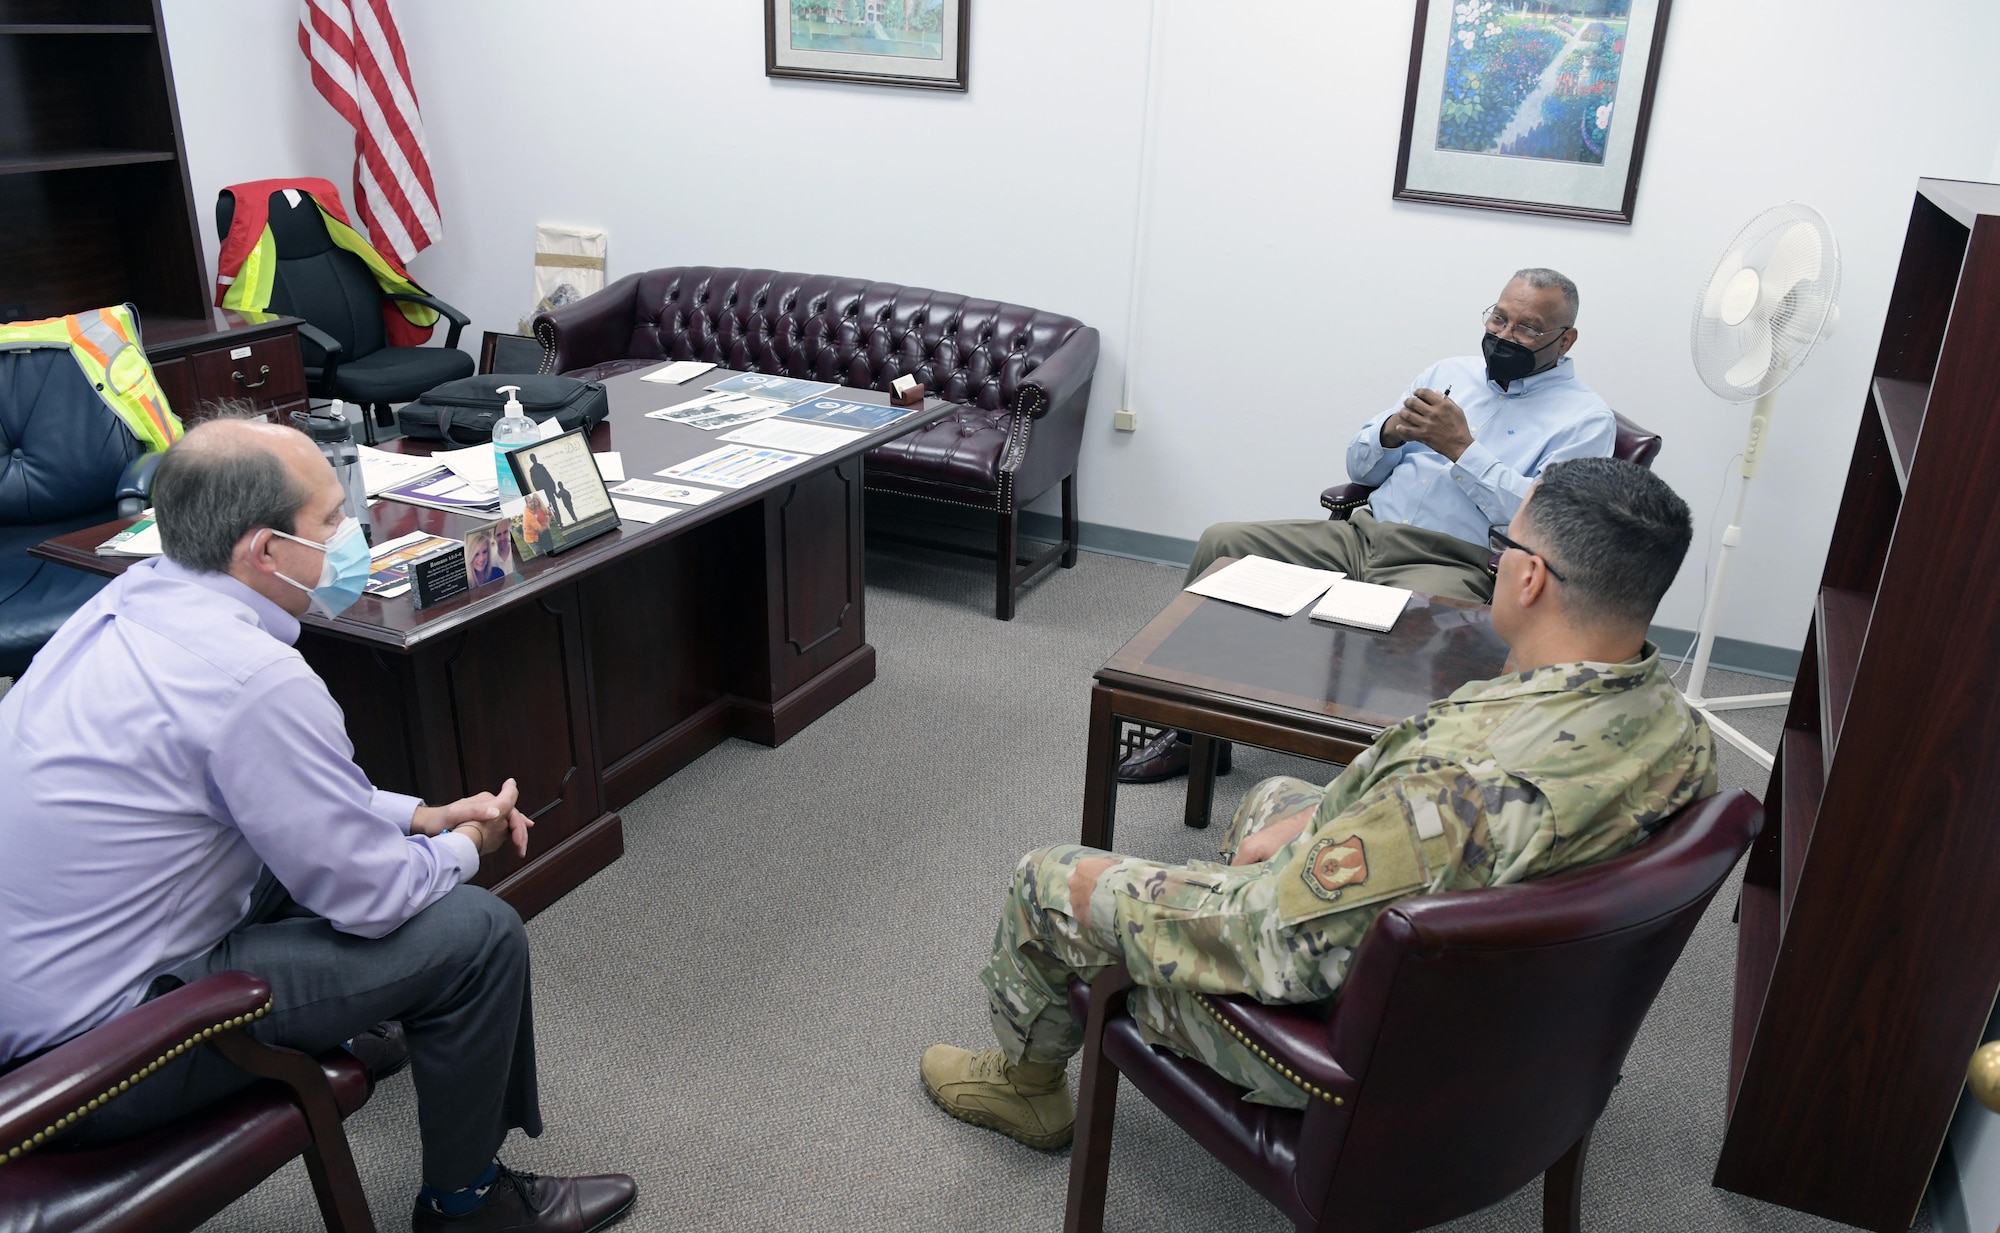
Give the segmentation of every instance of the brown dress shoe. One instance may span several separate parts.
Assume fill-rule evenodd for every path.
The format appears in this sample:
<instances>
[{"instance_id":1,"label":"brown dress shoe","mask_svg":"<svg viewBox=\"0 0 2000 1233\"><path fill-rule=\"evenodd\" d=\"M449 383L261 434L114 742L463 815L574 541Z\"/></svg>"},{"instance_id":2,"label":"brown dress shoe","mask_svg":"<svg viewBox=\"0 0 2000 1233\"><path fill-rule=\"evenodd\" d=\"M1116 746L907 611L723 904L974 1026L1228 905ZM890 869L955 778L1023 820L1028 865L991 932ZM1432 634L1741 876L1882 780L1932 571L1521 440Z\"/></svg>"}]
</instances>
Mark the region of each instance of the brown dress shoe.
<instances>
[{"instance_id":1,"label":"brown dress shoe","mask_svg":"<svg viewBox=\"0 0 2000 1233\"><path fill-rule=\"evenodd\" d=\"M1163 781L1188 773L1191 763L1192 743L1190 734L1169 729L1153 740L1135 750L1120 763L1117 770L1117 780L1121 783L1143 784ZM1227 774L1231 768L1231 742L1218 742L1218 773Z\"/></svg>"},{"instance_id":2,"label":"brown dress shoe","mask_svg":"<svg viewBox=\"0 0 2000 1233\"><path fill-rule=\"evenodd\" d=\"M620 1174L574 1177L544 1177L499 1166L498 1175L480 1206L462 1216L446 1216L419 1202L413 1210L412 1233L588 1233L611 1226L629 1212L636 1199L636 1182L629 1176Z\"/></svg>"},{"instance_id":3,"label":"brown dress shoe","mask_svg":"<svg viewBox=\"0 0 2000 1233\"><path fill-rule=\"evenodd\" d=\"M409 1051L403 1027L398 1021L385 1021L347 1041L347 1047L352 1054L366 1065L377 1083L405 1069L409 1063Z\"/></svg>"}]
</instances>

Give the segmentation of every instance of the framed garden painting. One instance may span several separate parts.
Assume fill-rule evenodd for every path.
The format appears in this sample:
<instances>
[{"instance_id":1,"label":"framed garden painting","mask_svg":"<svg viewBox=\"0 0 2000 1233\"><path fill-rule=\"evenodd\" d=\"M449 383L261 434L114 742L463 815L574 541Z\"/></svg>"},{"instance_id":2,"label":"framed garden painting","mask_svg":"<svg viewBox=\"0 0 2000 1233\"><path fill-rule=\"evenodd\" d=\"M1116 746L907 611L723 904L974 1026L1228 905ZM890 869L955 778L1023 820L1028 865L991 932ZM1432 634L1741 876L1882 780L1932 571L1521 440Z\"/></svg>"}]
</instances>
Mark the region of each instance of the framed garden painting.
<instances>
[{"instance_id":1,"label":"framed garden painting","mask_svg":"<svg viewBox=\"0 0 2000 1233\"><path fill-rule=\"evenodd\" d=\"M966 91L970 0L764 0L766 11L766 76L802 78Z\"/></svg>"},{"instance_id":2,"label":"framed garden painting","mask_svg":"<svg viewBox=\"0 0 2000 1233\"><path fill-rule=\"evenodd\" d=\"M1630 223L1671 0L1418 0L1394 193L1396 199Z\"/></svg>"}]
</instances>

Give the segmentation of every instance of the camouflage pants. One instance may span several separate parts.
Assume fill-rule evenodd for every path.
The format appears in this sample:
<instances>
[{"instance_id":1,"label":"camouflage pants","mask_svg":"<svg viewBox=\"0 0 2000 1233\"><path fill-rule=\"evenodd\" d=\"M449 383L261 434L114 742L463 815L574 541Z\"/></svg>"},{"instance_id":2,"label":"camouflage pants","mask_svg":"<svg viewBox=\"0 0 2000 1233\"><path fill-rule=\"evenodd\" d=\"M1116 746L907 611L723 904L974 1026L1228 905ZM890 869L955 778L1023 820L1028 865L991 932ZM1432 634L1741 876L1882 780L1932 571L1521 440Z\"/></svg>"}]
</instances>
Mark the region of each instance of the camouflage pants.
<instances>
[{"instance_id":1,"label":"camouflage pants","mask_svg":"<svg viewBox=\"0 0 2000 1233\"><path fill-rule=\"evenodd\" d=\"M1080 1050L1084 1031L1071 1012L1066 991L1071 978L1091 979L1114 963L1125 963L1140 987L1132 992L1129 1008L1148 1041L1200 1061L1241 1088L1257 1103L1304 1108L1306 1094L1256 1058L1203 1009L1190 993L1247 994L1272 1004L1324 1000L1338 984L1359 931L1336 915L1282 930L1275 925L1273 874L1284 859L1239 867L1200 861L1177 867L1066 844L1030 853L1018 864L988 965L982 972L996 1038L1011 1059L1046 1062L1065 1060ZM1326 789L1302 780L1282 777L1262 781L1241 801L1223 841L1225 863L1247 837L1278 821L1318 810Z\"/></svg>"}]
</instances>

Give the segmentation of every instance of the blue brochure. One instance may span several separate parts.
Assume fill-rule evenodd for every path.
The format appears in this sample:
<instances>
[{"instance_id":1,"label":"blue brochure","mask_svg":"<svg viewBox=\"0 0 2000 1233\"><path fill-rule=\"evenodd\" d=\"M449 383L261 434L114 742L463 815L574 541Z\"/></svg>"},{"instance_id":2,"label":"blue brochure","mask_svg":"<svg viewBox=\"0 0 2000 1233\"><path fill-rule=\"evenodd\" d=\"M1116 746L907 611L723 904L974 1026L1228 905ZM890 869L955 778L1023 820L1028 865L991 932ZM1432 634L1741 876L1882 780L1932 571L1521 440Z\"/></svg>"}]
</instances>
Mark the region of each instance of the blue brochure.
<instances>
[{"instance_id":1,"label":"blue brochure","mask_svg":"<svg viewBox=\"0 0 2000 1233\"><path fill-rule=\"evenodd\" d=\"M754 373L746 373L732 376L708 385L707 390L752 396L793 404L816 398L838 388L832 383L813 382L778 376Z\"/></svg>"},{"instance_id":2,"label":"blue brochure","mask_svg":"<svg viewBox=\"0 0 2000 1233\"><path fill-rule=\"evenodd\" d=\"M880 428L923 409L919 407L898 407L857 403L836 399L814 399L781 413L777 418L793 418L866 431Z\"/></svg>"}]
</instances>

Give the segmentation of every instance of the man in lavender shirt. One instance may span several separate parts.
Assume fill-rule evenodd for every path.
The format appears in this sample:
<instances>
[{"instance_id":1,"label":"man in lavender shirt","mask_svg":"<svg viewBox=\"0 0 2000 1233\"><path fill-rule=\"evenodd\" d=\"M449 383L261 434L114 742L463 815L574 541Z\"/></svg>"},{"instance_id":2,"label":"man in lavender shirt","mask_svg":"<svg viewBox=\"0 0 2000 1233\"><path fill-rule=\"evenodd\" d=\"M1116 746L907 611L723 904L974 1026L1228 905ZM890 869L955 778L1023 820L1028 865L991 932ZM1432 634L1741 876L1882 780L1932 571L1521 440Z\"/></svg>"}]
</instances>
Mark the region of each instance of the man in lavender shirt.
<instances>
[{"instance_id":1,"label":"man in lavender shirt","mask_svg":"<svg viewBox=\"0 0 2000 1233\"><path fill-rule=\"evenodd\" d=\"M327 598L344 490L311 441L293 429L226 418L196 427L161 460L153 491L166 557L135 564L66 622L0 704L0 1069L22 1061L212 971L251 970L271 983L274 1009L250 1029L267 1042L320 1053L389 1020L406 1032L419 1105L424 1179L413 1217L414 1229L595 1230L629 1211L636 1189L629 1176L539 1177L507 1171L494 1156L512 1127L540 1134L527 941L519 916L499 898L465 883L505 841L525 853L531 821L515 809L516 784L437 807L373 787L354 761L341 710L295 648L301 614ZM210 1050L195 1050L109 1103L68 1133L85 1142L114 1139L168 1122L252 1081Z\"/></svg>"}]
</instances>

